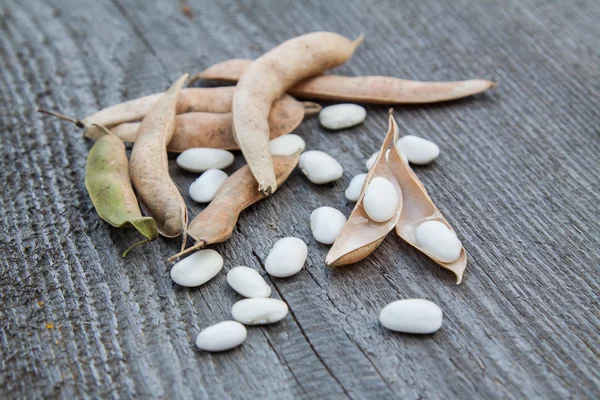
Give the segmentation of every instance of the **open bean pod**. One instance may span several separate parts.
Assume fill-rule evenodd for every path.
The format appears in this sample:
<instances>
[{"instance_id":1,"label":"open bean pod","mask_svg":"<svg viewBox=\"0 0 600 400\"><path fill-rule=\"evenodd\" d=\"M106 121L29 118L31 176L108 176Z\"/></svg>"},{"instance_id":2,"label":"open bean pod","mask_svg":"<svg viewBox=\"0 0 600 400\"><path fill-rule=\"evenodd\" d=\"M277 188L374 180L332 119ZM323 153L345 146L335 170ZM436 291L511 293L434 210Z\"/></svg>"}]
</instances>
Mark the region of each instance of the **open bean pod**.
<instances>
[{"instance_id":1,"label":"open bean pod","mask_svg":"<svg viewBox=\"0 0 600 400\"><path fill-rule=\"evenodd\" d=\"M404 161L399 163L391 163L390 167L394 176L402 188L403 194L403 208L400 217L396 226L396 232L401 238L414 247L425 254L442 267L451 271L456 275L458 285L462 282L464 272L466 268L467 260L465 249L462 247L459 258L455 261L450 263L442 262L419 246L416 240L416 230L423 222L434 220L442 223L452 230L452 228L435 205L421 182L408 164ZM398 127L392 115L390 115L390 128L394 135L394 143L398 138Z\"/></svg>"},{"instance_id":2,"label":"open bean pod","mask_svg":"<svg viewBox=\"0 0 600 400\"><path fill-rule=\"evenodd\" d=\"M387 235L396 225L399 220L403 206L402 188L392 171L393 166L403 162L394 144L394 131L391 123L390 126L374 164L366 177L361 192L354 209L341 232L326 256L326 266L338 266L356 263L371 254L381 243ZM385 178L395 187L398 197L398 205L396 211L391 218L384 222L376 222L369 217L364 207L365 191L371 181L376 177ZM390 149L388 158L385 156L388 149Z\"/></svg>"},{"instance_id":3,"label":"open bean pod","mask_svg":"<svg viewBox=\"0 0 600 400\"><path fill-rule=\"evenodd\" d=\"M132 226L147 239L130 247L123 255L127 254L129 250L137 245L156 239L158 235L157 227L152 217L142 217L139 205L131 184L127 157L124 144L103 126L94 125L93 128L98 130L98 135L101 135L89 152L86 165L85 185L91 200L97 213L104 221L117 228Z\"/></svg>"},{"instance_id":4,"label":"open bean pod","mask_svg":"<svg viewBox=\"0 0 600 400\"><path fill-rule=\"evenodd\" d=\"M193 246L173 256L169 260L174 259L190 252L195 251L213 243L223 242L230 237L237 223L240 213L251 205L267 197L258 191L258 185L247 164L227 178L219 189L214 198L206 208L195 217L188 227L187 232L196 242ZM289 156L278 155L273 157L273 163L278 186L283 185L298 163L300 152Z\"/></svg>"}]
</instances>

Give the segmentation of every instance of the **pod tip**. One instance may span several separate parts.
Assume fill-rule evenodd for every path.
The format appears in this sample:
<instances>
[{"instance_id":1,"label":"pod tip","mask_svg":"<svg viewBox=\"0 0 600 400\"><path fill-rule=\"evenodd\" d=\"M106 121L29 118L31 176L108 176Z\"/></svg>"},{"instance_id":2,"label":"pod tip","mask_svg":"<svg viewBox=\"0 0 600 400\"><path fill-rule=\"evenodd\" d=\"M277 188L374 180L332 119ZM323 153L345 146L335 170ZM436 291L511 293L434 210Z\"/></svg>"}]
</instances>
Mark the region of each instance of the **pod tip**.
<instances>
[{"instance_id":1,"label":"pod tip","mask_svg":"<svg viewBox=\"0 0 600 400\"><path fill-rule=\"evenodd\" d=\"M194 75L193 75L190 79L187 85L187 87L191 87L194 83L202 78L202 73L198 73Z\"/></svg>"},{"instance_id":2,"label":"pod tip","mask_svg":"<svg viewBox=\"0 0 600 400\"><path fill-rule=\"evenodd\" d=\"M463 278L463 274L462 273L460 274L456 274L457 279L456 281L456 285L460 285L462 282Z\"/></svg>"},{"instance_id":3,"label":"pod tip","mask_svg":"<svg viewBox=\"0 0 600 400\"><path fill-rule=\"evenodd\" d=\"M267 197L273 194L276 189L276 185L274 184L267 184L264 182L260 182L259 185L258 190L263 196Z\"/></svg>"},{"instance_id":4,"label":"pod tip","mask_svg":"<svg viewBox=\"0 0 600 400\"><path fill-rule=\"evenodd\" d=\"M356 48L361 45L364 41L364 36L365 38L364 32L361 32L360 34L353 42Z\"/></svg>"},{"instance_id":5,"label":"pod tip","mask_svg":"<svg viewBox=\"0 0 600 400\"><path fill-rule=\"evenodd\" d=\"M318 104L313 102L308 101L304 101L301 103L303 106L305 115L312 115L317 113L321 111L322 107Z\"/></svg>"}]
</instances>

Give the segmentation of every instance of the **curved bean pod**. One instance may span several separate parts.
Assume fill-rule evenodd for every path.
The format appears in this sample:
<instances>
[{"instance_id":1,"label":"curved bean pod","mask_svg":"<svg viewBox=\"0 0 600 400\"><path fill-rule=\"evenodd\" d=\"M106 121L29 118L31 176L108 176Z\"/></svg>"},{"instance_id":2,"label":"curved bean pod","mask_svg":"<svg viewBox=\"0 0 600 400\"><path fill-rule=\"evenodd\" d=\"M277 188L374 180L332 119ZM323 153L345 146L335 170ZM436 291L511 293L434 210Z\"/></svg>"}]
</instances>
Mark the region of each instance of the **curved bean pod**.
<instances>
[{"instance_id":1,"label":"curved bean pod","mask_svg":"<svg viewBox=\"0 0 600 400\"><path fill-rule=\"evenodd\" d=\"M107 127L112 127L119 124L138 121L142 120L158 101L165 92L144 96L108 107L93 114L80 119L71 118L55 112L38 108L37 111L43 113L54 116L73 123L82 128L88 128L94 124L103 125ZM176 113L180 114L192 112L225 113L231 112L231 107L233 95L235 88L226 86L227 87L205 88L188 88L181 90L176 102ZM90 135L84 132L85 137Z\"/></svg>"},{"instance_id":2,"label":"curved bean pod","mask_svg":"<svg viewBox=\"0 0 600 400\"><path fill-rule=\"evenodd\" d=\"M160 234L166 237L177 237L183 233L185 246L187 219L187 208L179 190L169 175L167 151L167 146L173 135L175 124L176 103L180 90L189 75L185 74L176 81L162 96L144 118L139 128L130 159L130 172L133 184L143 204L150 215L154 217Z\"/></svg>"},{"instance_id":3,"label":"curved bean pod","mask_svg":"<svg viewBox=\"0 0 600 400\"><path fill-rule=\"evenodd\" d=\"M268 117L274 100L299 81L341 64L348 60L362 41L362 36L354 42L338 34L326 32L315 32L288 40L253 61L236 86L232 102L233 124L233 133L252 173L258 183L258 191L269 196L276 190L277 184L269 148L269 132Z\"/></svg>"},{"instance_id":4,"label":"curved bean pod","mask_svg":"<svg viewBox=\"0 0 600 400\"><path fill-rule=\"evenodd\" d=\"M495 82L483 79L443 82L428 82L408 80L385 76L368 76L350 77L335 75L317 75L299 83L289 89L288 93L298 97L312 99L377 104L425 104L459 99L480 93L497 85ZM190 83L198 79L216 80L231 82L237 82L253 62L247 59L231 59L213 65L193 77Z\"/></svg>"},{"instance_id":5,"label":"curved bean pod","mask_svg":"<svg viewBox=\"0 0 600 400\"><path fill-rule=\"evenodd\" d=\"M240 213L249 206L267 197L258 191L258 184L254 178L247 164L233 174L223 183L213 199L206 208L195 217L188 227L187 234L197 242L193 246L173 256L169 260L174 259L190 252L195 251L211 244L225 241L230 237L237 223ZM289 156L272 156L278 185L282 184L290 175L298 163L300 152Z\"/></svg>"},{"instance_id":6,"label":"curved bean pod","mask_svg":"<svg viewBox=\"0 0 600 400\"><path fill-rule=\"evenodd\" d=\"M391 169L393 165L404 162L401 158L394 144L394 138L397 134L390 122L389 128L378 155L364 182L362 190L355 207L342 230L326 256L326 266L340 266L355 263L365 258L374 251L394 228L400 218L403 206L402 197L402 190ZM371 219L366 213L363 202L366 189L371 181L377 177L384 178L394 185L399 197L398 206L393 216L385 222L377 222ZM388 149L390 149L388 158L385 156ZM389 118L392 119L391 110Z\"/></svg>"},{"instance_id":7,"label":"curved bean pod","mask_svg":"<svg viewBox=\"0 0 600 400\"><path fill-rule=\"evenodd\" d=\"M396 233L409 244L425 254L435 262L444 268L453 272L456 276L456 283L461 284L467 263L467 258L464 246L461 250L459 258L455 261L449 263L440 261L433 255L428 253L418 245L415 236L417 228L424 222L432 220L438 221L446 225L451 231L453 229L433 202L422 183L407 162L403 162L390 165L392 171L403 191L403 209L397 224L396 225ZM390 120L391 128L395 131L394 143L398 138L398 128L395 120L391 116Z\"/></svg>"},{"instance_id":8,"label":"curved bean pod","mask_svg":"<svg viewBox=\"0 0 600 400\"><path fill-rule=\"evenodd\" d=\"M135 244L125 251L124 256L134 247L140 244L148 242L157 238L158 234L156 225L152 217L142 217L137 199L133 190L130 179L127 156L123 142L102 126L94 126L99 132L100 137L89 151L86 164L85 185L91 200L97 213L104 221L117 228L132 226L147 239Z\"/></svg>"}]
</instances>

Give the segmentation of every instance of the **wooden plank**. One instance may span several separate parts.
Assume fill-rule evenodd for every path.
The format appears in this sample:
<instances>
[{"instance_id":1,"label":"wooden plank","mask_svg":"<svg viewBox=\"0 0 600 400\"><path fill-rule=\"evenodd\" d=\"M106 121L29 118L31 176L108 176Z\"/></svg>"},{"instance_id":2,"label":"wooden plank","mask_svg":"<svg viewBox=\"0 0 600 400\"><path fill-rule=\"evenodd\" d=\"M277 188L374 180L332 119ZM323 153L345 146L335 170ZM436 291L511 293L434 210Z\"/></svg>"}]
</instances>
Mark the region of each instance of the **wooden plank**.
<instances>
[{"instance_id":1,"label":"wooden plank","mask_svg":"<svg viewBox=\"0 0 600 400\"><path fill-rule=\"evenodd\" d=\"M189 1L195 18L184 17L177 1L30 1L0 5L0 96L10 106L0 111L1 180L6 192L0 199L0 355L0 397L153 398L593 398L599 396L600 312L594 299L599 295L600 238L598 107L593 100L600 89L598 38L600 8L594 1L571 3L503 2L416 2L408 4L356 1L267 2ZM365 124L342 133L326 133L312 117L297 128L310 149L325 150L341 161L346 173L340 181L324 186L310 185L298 171L273 197L245 211L231 240L214 248L226 258L225 272L238 264L264 271L262 263L276 239L290 235L306 238L310 248L306 269L291 279L268 279L276 296L288 302L292 314L278 325L251 328L244 346L220 355L196 351L193 338L202 327L230 317L230 307L239 297L226 285L224 273L200 289L180 289L171 282L166 257L179 249L178 240L161 240L122 259L120 253L132 240L131 234L107 227L95 214L83 186L85 158L89 145L74 127L33 114L35 104L79 116L126 99L161 90L183 72L194 72L230 57L255 57L289 37L315 30L332 30L351 37L365 31L367 40L350 62L336 70L344 75L387 74L425 81L486 77L501 82L494 92L443 105L395 107L402 132L428 137L440 144L442 152L435 164L415 170L464 243L471 257L464 284L456 287L451 276L391 234L370 258L354 266L329 269L323 263L328 248L313 241L307 221L312 209L327 204L349 214L353 206L341 194L353 175L364 171L364 162L378 148L386 130L386 107L369 107ZM391 300L412 297L431 298L445 312L444 328L430 337L392 334L377 324L378 311ZM195 178L173 165L171 171L184 191ZM187 199L193 215L202 209ZM239 155L230 173L244 163Z\"/></svg>"}]
</instances>

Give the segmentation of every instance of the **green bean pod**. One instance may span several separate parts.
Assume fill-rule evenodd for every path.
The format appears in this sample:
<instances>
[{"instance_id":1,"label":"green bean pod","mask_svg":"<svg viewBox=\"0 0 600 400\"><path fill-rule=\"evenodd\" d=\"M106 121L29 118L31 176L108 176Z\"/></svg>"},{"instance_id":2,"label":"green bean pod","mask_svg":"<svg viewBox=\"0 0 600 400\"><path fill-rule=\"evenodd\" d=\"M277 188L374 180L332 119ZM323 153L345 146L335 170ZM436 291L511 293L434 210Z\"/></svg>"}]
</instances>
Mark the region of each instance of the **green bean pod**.
<instances>
[{"instance_id":1,"label":"green bean pod","mask_svg":"<svg viewBox=\"0 0 600 400\"><path fill-rule=\"evenodd\" d=\"M147 239L135 244L125 251L123 258L135 246L157 239L158 233L154 218L142 216L136 196L133 190L130 178L127 156L123 142L102 125L92 125L89 129L97 129L102 135L95 143L89 152L86 165L85 185L96 211L100 217L111 225L118 228L125 227L133 227Z\"/></svg>"}]
</instances>

